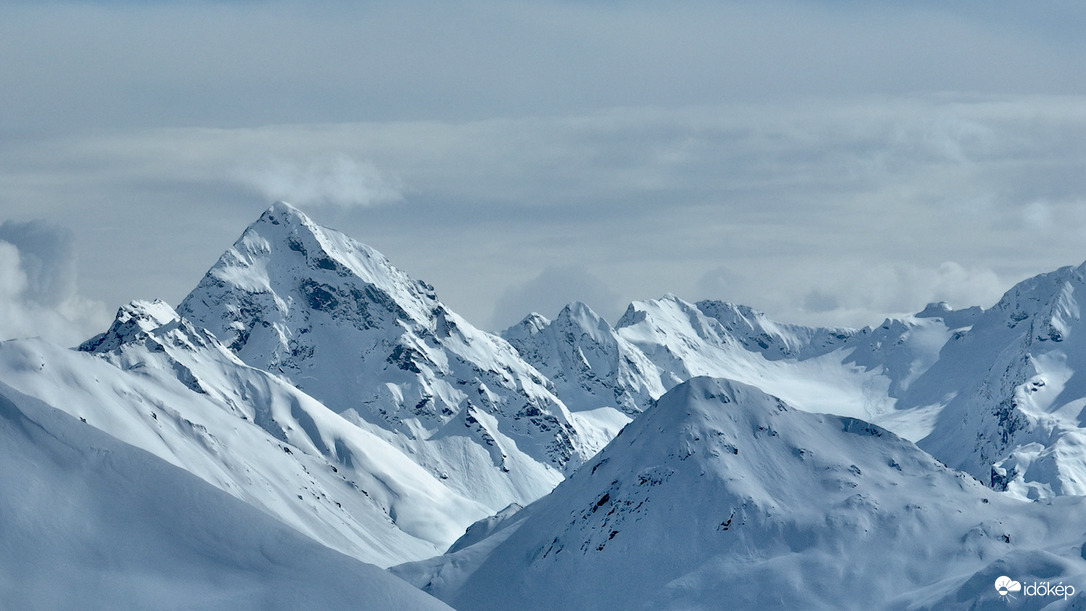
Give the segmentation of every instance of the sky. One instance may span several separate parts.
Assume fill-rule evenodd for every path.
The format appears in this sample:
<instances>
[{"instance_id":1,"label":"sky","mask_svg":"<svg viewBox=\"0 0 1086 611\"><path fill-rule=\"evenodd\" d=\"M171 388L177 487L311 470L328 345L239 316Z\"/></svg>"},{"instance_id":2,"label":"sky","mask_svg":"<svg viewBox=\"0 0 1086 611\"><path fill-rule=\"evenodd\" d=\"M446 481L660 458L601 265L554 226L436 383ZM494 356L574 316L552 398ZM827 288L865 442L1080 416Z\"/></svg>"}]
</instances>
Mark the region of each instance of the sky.
<instances>
[{"instance_id":1,"label":"sky","mask_svg":"<svg viewBox=\"0 0 1086 611\"><path fill-rule=\"evenodd\" d=\"M1086 5L1071 0L916 2L848 0L619 2L558 0L346 2L116 0L107 2L0 0L0 320L0 338L39 335L71 346L105 328L117 307L130 300L159 298L176 305L247 226L276 199L294 203L317 221L371 245L412 276L432 283L447 305L481 328L500 331L534 310L553 318L567 301L583 300L613 323L630 302L673 294L688 300L718 299L752 306L783 322L860 327L921 310L930 301L989 307L1018 280L1086 260L1086 36Z\"/></svg>"}]
</instances>

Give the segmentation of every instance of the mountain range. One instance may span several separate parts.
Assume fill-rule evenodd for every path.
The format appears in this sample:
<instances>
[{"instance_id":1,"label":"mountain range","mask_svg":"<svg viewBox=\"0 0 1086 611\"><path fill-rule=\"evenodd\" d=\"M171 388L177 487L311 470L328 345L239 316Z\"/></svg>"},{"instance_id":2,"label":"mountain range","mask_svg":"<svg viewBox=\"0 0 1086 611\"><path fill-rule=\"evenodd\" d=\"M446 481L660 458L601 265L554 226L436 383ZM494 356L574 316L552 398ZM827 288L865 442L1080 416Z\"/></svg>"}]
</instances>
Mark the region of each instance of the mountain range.
<instances>
[{"instance_id":1,"label":"mountain range","mask_svg":"<svg viewBox=\"0 0 1086 611\"><path fill-rule=\"evenodd\" d=\"M31 338L0 342L0 432L7 497L0 504L0 532L10 544L0 554L0 595L26 609L65 606L86 592L101 607L296 608L305 599L335 608L423 608L719 608L874 608L1034 607L1075 604L1076 597L1005 597L991 585L1001 576L1086 588L1086 531L1077 519L1086 489L1086 334L1077 299L1086 292L1086 266L1062 268L1017 284L989 309L931 304L918 314L862 329L815 328L776 322L750 307L715 301L687 302L674 295L633 303L613 326L582 303L570 303L552 320L534 312L498 336L479 329L443 305L430 284L410 278L379 253L280 201L249 226L176 308L160 301L136 301L121 307L111 327L72 350Z\"/></svg>"}]
</instances>

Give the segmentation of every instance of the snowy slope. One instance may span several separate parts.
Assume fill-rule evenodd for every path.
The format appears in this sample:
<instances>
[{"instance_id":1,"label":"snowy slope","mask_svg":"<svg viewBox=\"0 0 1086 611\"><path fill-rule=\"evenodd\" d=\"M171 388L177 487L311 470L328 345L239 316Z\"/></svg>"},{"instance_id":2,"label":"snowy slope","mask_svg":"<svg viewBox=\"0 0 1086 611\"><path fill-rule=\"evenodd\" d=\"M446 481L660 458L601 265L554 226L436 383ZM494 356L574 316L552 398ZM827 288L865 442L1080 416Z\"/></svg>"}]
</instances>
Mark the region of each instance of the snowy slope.
<instances>
[{"instance_id":1,"label":"snowy slope","mask_svg":"<svg viewBox=\"0 0 1086 611\"><path fill-rule=\"evenodd\" d=\"M994 486L1031 499L1064 494L1086 495L1086 326L1081 317L1080 301L1086 293L1086 264L1078 267L1067 267L1023 281L1008 291L996 305L979 316L969 328L955 335L944 347L940 358L901 400L903 408L934 404L944 406L932 431L919 445L948 463L968 471Z\"/></svg>"},{"instance_id":2,"label":"snowy slope","mask_svg":"<svg viewBox=\"0 0 1086 611\"><path fill-rule=\"evenodd\" d=\"M1037 276L1012 288L994 308L954 310L944 303L932 304L916 315L857 330L812 328L775 322L751 308L714 301L690 303L672 295L632 304L613 328L581 304L571 304L552 322L535 313L504 333L525 358L554 381L560 399L578 408L607 406L633 415L674 385L696 376L724 377L754 385L806 411L851 416L879 424L920 445L942 461L965 470L994 487L1028 499L1086 492L1086 372L1086 349L1079 299L1086 290L1086 268L1079 266Z\"/></svg>"},{"instance_id":3,"label":"snowy slope","mask_svg":"<svg viewBox=\"0 0 1086 611\"><path fill-rule=\"evenodd\" d=\"M198 327L207 328L248 365L274 372L364 429L394 445L457 492L497 510L512 502L527 503L545 493L592 453L578 429L589 423L574 420L545 377L525 362L506 341L478 330L445 307L429 285L409 278L378 253L340 233L320 227L291 206L279 202L266 211L217 262L177 310Z\"/></svg>"},{"instance_id":4,"label":"snowy slope","mask_svg":"<svg viewBox=\"0 0 1086 611\"><path fill-rule=\"evenodd\" d=\"M447 607L384 571L325 548L262 512L218 490L190 474L0 383L0 562L0 605L7 609L375 609L438 609Z\"/></svg>"},{"instance_id":5,"label":"snowy slope","mask_svg":"<svg viewBox=\"0 0 1086 611\"><path fill-rule=\"evenodd\" d=\"M341 418L307 395L265 372L244 365L210 335L181 319L163 302L136 302L122 308L110 330L83 345L98 356L64 349L34 339L0 343L0 380L101 430L185 470L337 551L383 566L437 554L462 534L465 527L493 510L453 492L395 448Z\"/></svg>"},{"instance_id":6,"label":"snowy slope","mask_svg":"<svg viewBox=\"0 0 1086 611\"><path fill-rule=\"evenodd\" d=\"M398 567L392 570L460 609L581 609L854 608L903 608L913 605L936 608L1007 608L992 585L1004 573L1027 584L1031 580L1086 584L1086 564L1080 551L1086 535L1075 515L1086 509L1083 498L1062 498L1051 504L1029 503L998 494L966 475L943 466L908 441L860 420L800 412L748 385L698 377L673 389L631 424L598 455L546 497L490 527L490 536L445 557Z\"/></svg>"},{"instance_id":7,"label":"snowy slope","mask_svg":"<svg viewBox=\"0 0 1086 611\"><path fill-rule=\"evenodd\" d=\"M914 442L929 434L944 402L902 403L898 400L939 360L941 348L957 333L964 332L981 313L980 309L953 310L944 303L931 304L915 316L884 321L880 326L856 330L815 328L776 322L749 307L714 301L691 303L672 295L659 299L632 303L614 328L581 304L571 304L553 322L535 313L503 333L522 355L554 382L560 398L573 408L604 405L635 414L676 384L699 375L740 380L788 400L800 409L862 418L877 423ZM930 375L921 386L930 387Z\"/></svg>"}]
</instances>

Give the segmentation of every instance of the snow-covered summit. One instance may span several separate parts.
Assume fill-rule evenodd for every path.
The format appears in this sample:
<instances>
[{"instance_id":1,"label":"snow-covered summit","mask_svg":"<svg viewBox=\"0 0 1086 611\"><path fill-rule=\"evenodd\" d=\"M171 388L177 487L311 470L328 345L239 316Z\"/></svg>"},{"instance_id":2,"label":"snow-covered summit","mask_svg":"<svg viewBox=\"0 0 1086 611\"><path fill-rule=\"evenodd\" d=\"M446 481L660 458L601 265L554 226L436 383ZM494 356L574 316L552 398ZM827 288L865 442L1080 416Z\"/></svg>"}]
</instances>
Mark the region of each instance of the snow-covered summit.
<instances>
[{"instance_id":1,"label":"snow-covered summit","mask_svg":"<svg viewBox=\"0 0 1086 611\"><path fill-rule=\"evenodd\" d=\"M183 316L202 324L245 359L263 359L273 364L288 357L276 351L291 340L291 325L299 315L304 319L320 313L361 330L394 323L399 317L416 322L429 320L437 297L429 284L412 280L378 252L341 233L320 227L299 210L283 202L277 202L262 214L220 258L178 309Z\"/></svg>"},{"instance_id":2,"label":"snow-covered summit","mask_svg":"<svg viewBox=\"0 0 1086 611\"><path fill-rule=\"evenodd\" d=\"M414 280L391 264L383 255L343 234L317 225L299 210L280 202L265 211L220 258L177 309L183 317L213 332L247 364L276 373L356 424L400 448L450 487L497 510L513 502L526 503L549 491L564 475L590 455L575 422L544 376L525 362L505 340L475 328L440 302L430 284Z\"/></svg>"}]
</instances>

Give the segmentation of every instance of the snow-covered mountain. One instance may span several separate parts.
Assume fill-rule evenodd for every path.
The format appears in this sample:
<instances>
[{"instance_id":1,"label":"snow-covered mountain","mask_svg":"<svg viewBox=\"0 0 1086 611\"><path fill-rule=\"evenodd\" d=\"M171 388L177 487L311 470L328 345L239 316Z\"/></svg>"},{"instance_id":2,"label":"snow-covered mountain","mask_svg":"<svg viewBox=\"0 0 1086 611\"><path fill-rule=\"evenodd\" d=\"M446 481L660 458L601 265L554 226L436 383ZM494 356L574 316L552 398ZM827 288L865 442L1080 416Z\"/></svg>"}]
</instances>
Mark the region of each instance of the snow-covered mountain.
<instances>
[{"instance_id":1,"label":"snow-covered mountain","mask_svg":"<svg viewBox=\"0 0 1086 611\"><path fill-rule=\"evenodd\" d=\"M552 322L536 312L501 334L526 360L534 365L552 381L559 396L571 410L586 411L611 406L633 417L665 391L659 369L639 350L619 335L607 322L584 303L576 302L565 307Z\"/></svg>"},{"instance_id":2,"label":"snow-covered mountain","mask_svg":"<svg viewBox=\"0 0 1086 611\"><path fill-rule=\"evenodd\" d=\"M993 307L977 317L971 327L955 334L944 346L939 359L900 401L905 410L931 404L943 406L932 431L918 444L949 464L965 469L998 489L1005 489L1029 499L1067 494L1086 495L1086 323L1082 320L1080 300L1086 293L1086 264L1078 267L1067 267L1020 282Z\"/></svg>"},{"instance_id":3,"label":"snow-covered mountain","mask_svg":"<svg viewBox=\"0 0 1086 611\"><path fill-rule=\"evenodd\" d=\"M92 426L181 468L335 550L383 566L439 553L463 533L464 526L494 510L456 493L389 444L351 424L310 397L269 373L246 366L209 334L182 320L163 302L135 302L122 308L109 331L87 342L80 353L33 339L0 343L0 380L18 391L51 405Z\"/></svg>"},{"instance_id":4,"label":"snow-covered mountain","mask_svg":"<svg viewBox=\"0 0 1086 611\"><path fill-rule=\"evenodd\" d=\"M940 347L951 335L944 317L932 316L932 312L948 315L953 324L965 315L934 305L920 315L904 320L888 320L877 329L822 329L777 323L751 308L714 301L691 303L672 295L656 300L633 302L613 328L582 304L571 304L552 322L535 313L503 334L530 362L554 380L560 397L570 405L610 406L635 415L668 389L695 376L729 378L755 385L807 411L836 413L876 421L885 418L895 420L895 399L938 358ZM907 420L893 427L912 439L927 433L922 425Z\"/></svg>"},{"instance_id":5,"label":"snow-covered mountain","mask_svg":"<svg viewBox=\"0 0 1086 611\"><path fill-rule=\"evenodd\" d=\"M697 376L728 378L754 385L806 411L855 417L879 424L920 445L946 464L965 470L994 487L1030 499L1086 492L1086 394L1086 385L1075 372L1086 371L1086 344L1082 345L1078 297L1083 294L1086 271L1083 267L1063 269L1025 281L1010 290L994 308L954 310L945 304L932 304L916 315L857 330L812 328L774 322L751 308L714 301L690 303L672 295L632 304L613 328L580 303L569 306L553 322L534 314L504 333L526 358L555 382L560 397L571 405L609 406L634 415L676 384Z\"/></svg>"},{"instance_id":6,"label":"snow-covered mountain","mask_svg":"<svg viewBox=\"0 0 1086 611\"><path fill-rule=\"evenodd\" d=\"M823 329L776 322L748 307L716 301L687 302L673 295L633 303L613 326L582 303L569 304L553 321L534 313L499 337L474 328L439 301L430 285L410 278L375 251L279 202L262 214L223 255L176 311L163 302L133 302L121 308L110 328L72 351L37 340L0 341L0 477L12 493L0 501L0 570L0 597L34 606L70 605L73 593L40 600L41 579L101 580L103 606L159 606L168 593L191 590L182 606L230 606L245 588L261 588L289 602L328 586L311 600L348 608L357 588L328 585L337 571L395 606L432 605L363 563L390 566L417 585L462 608L569 606L714 608L721 599L740 606L937 608L1000 605L990 584L1000 575L1067 581L1086 589L1086 532L1076 523L1086 490L1086 340L1078 301L1086 289L1086 264L1022 281L990 310L931 304L920 313L862 329ZM16 566L37 538L44 543L25 570ZM225 549L268 549L265 559ZM125 506L113 517L101 509L112 500ZM128 538L143 541L111 548L111 541ZM81 546L65 557L67 539ZM198 543L179 543L190 530Z\"/></svg>"},{"instance_id":7,"label":"snow-covered mountain","mask_svg":"<svg viewBox=\"0 0 1086 611\"><path fill-rule=\"evenodd\" d=\"M0 606L6 609L231 609L448 609L445 605L383 571L329 549L265 513L152 454L120 441L88 424L0 383L0 574ZM88 396L79 399L90 418L96 417ZM33 365L51 368L58 363L49 358ZM14 348L5 342L0 353ZM168 412L160 411L162 421L169 418ZM104 386L114 380L100 377Z\"/></svg>"},{"instance_id":8,"label":"snow-covered mountain","mask_svg":"<svg viewBox=\"0 0 1086 611\"><path fill-rule=\"evenodd\" d=\"M276 373L359 427L394 445L453 490L496 511L513 502L526 504L547 492L592 453L590 438L599 436L588 421L574 419L544 377L502 339L479 330L441 304L430 285L410 278L377 252L340 233L320 227L295 208L279 202L264 213L217 262L177 309L184 318L214 334L248 365Z\"/></svg>"},{"instance_id":9,"label":"snow-covered mountain","mask_svg":"<svg viewBox=\"0 0 1086 611\"><path fill-rule=\"evenodd\" d=\"M1029 503L995 492L967 475L944 466L911 443L863 420L800 412L748 384L697 377L674 388L626 428L608 447L545 498L489 526L490 535L443 557L394 568L394 572L461 609L553 609L575 604L581 609L852 608L962 608L1004 603L992 585L1000 575L1073 584L1086 583L1086 562L1079 551L1086 537L1076 515L1084 509L1082 498L1063 498L1052 504Z\"/></svg>"}]
</instances>

